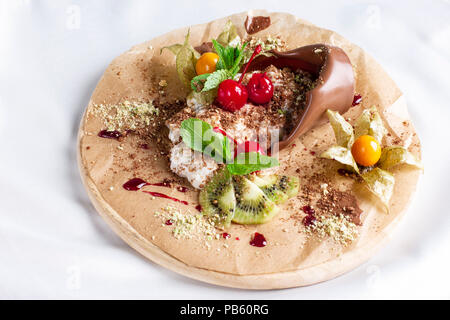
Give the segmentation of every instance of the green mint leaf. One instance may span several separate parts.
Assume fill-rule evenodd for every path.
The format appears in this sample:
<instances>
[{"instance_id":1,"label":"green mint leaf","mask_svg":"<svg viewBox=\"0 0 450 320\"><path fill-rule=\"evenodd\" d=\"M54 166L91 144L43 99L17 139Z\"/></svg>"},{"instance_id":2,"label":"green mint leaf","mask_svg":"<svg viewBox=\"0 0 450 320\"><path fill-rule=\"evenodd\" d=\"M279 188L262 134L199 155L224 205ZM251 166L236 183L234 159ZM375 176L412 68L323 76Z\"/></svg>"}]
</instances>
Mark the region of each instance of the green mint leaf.
<instances>
[{"instance_id":1,"label":"green mint leaf","mask_svg":"<svg viewBox=\"0 0 450 320\"><path fill-rule=\"evenodd\" d=\"M205 83L204 82L203 92L208 91L217 87L218 87L221 82L231 77L231 73L227 70L226 69L222 69L214 72L208 76Z\"/></svg>"},{"instance_id":2,"label":"green mint leaf","mask_svg":"<svg viewBox=\"0 0 450 320\"><path fill-rule=\"evenodd\" d=\"M225 65L224 64L222 59L219 59L219 60L216 65L216 70L219 70L226 69Z\"/></svg>"},{"instance_id":3,"label":"green mint leaf","mask_svg":"<svg viewBox=\"0 0 450 320\"><path fill-rule=\"evenodd\" d=\"M184 143L192 149L196 151L203 152L205 146L203 138L205 132L211 129L211 126L207 123L195 118L190 118L183 121L181 124L180 134L182 138Z\"/></svg>"},{"instance_id":4,"label":"green mint leaf","mask_svg":"<svg viewBox=\"0 0 450 320\"><path fill-rule=\"evenodd\" d=\"M216 52L219 56L219 60L216 65L216 70L225 69L229 70L232 66L234 62L235 48L230 46L225 47L223 46L215 40L212 40L213 45Z\"/></svg>"},{"instance_id":5,"label":"green mint leaf","mask_svg":"<svg viewBox=\"0 0 450 320\"><path fill-rule=\"evenodd\" d=\"M212 41L214 48L216 52L219 56L219 60L216 65L216 70L225 69L226 69L225 58L224 54L225 48L219 43L215 40L213 39Z\"/></svg>"},{"instance_id":6,"label":"green mint leaf","mask_svg":"<svg viewBox=\"0 0 450 320\"><path fill-rule=\"evenodd\" d=\"M232 68L234 61L236 48L230 46L226 46L224 50L224 59L225 65L228 70Z\"/></svg>"},{"instance_id":7,"label":"green mint leaf","mask_svg":"<svg viewBox=\"0 0 450 320\"><path fill-rule=\"evenodd\" d=\"M276 158L271 157L255 152L251 152L249 153L239 153L232 163L227 164L227 168L230 173L234 175L245 175L257 171L277 166L280 164Z\"/></svg>"},{"instance_id":8,"label":"green mint leaf","mask_svg":"<svg viewBox=\"0 0 450 320\"><path fill-rule=\"evenodd\" d=\"M231 158L231 150L230 143L227 137L214 131L211 125L199 119L194 118L190 118L183 121L181 124L180 134L185 144L192 149L209 156L219 163L225 162Z\"/></svg>"},{"instance_id":9,"label":"green mint leaf","mask_svg":"<svg viewBox=\"0 0 450 320\"><path fill-rule=\"evenodd\" d=\"M241 67L244 62L243 58L244 58L245 49L248 43L244 43L240 49L236 48L235 53L236 53L236 57L234 61L234 63L230 71L233 78L236 74L237 74Z\"/></svg>"},{"instance_id":10,"label":"green mint leaf","mask_svg":"<svg viewBox=\"0 0 450 320\"><path fill-rule=\"evenodd\" d=\"M240 69L244 61L245 53L245 49L248 43L244 43L241 47L236 47L227 46L225 47L215 40L212 40L215 50L219 56L219 60L216 65L216 70L226 69L231 72L229 78L233 78L237 73Z\"/></svg>"},{"instance_id":11,"label":"green mint leaf","mask_svg":"<svg viewBox=\"0 0 450 320\"><path fill-rule=\"evenodd\" d=\"M205 73L207 74L202 74L194 77L191 81L191 88L196 92L201 92L204 87L205 82L207 78L212 74L209 73Z\"/></svg>"}]
</instances>

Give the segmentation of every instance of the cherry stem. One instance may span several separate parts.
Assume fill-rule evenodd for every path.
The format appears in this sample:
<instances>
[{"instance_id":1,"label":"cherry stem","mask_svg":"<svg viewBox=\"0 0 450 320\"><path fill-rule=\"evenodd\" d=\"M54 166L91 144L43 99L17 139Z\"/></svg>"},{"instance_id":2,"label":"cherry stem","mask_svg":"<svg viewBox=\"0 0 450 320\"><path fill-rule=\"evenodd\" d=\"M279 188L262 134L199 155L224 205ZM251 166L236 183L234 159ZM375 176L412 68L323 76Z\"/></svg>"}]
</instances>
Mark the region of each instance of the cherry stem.
<instances>
[{"instance_id":1,"label":"cherry stem","mask_svg":"<svg viewBox=\"0 0 450 320\"><path fill-rule=\"evenodd\" d=\"M254 51L248 62L245 67L238 82L240 84L242 81L245 74L246 73L249 66L253 60L256 55L260 53L262 49L261 45L258 45L254 50Z\"/></svg>"},{"instance_id":2,"label":"cherry stem","mask_svg":"<svg viewBox=\"0 0 450 320\"><path fill-rule=\"evenodd\" d=\"M237 145L238 144L236 140L225 131L218 127L214 127L213 130L213 131L221 134L231 140L232 140L236 147Z\"/></svg>"}]
</instances>

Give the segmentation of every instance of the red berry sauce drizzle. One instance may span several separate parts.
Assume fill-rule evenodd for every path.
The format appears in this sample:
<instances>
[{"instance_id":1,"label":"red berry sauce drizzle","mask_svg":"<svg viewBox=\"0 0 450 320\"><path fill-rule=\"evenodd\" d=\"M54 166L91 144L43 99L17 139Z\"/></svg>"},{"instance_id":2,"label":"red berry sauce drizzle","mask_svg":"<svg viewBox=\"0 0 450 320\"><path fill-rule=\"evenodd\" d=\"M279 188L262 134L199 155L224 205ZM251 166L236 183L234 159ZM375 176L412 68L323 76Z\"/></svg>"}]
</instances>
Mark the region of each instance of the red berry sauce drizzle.
<instances>
[{"instance_id":1,"label":"red berry sauce drizzle","mask_svg":"<svg viewBox=\"0 0 450 320\"><path fill-rule=\"evenodd\" d=\"M253 237L250 242L250 245L257 247L265 247L267 244L267 242L264 236L264 235L261 234L257 232L256 231Z\"/></svg>"},{"instance_id":2,"label":"red berry sauce drizzle","mask_svg":"<svg viewBox=\"0 0 450 320\"><path fill-rule=\"evenodd\" d=\"M314 216L315 212L315 210L310 206L305 206L303 207L302 208L303 212L307 214L307 216L303 218L303 225L307 227L312 225L316 221L316 217Z\"/></svg>"},{"instance_id":3,"label":"red berry sauce drizzle","mask_svg":"<svg viewBox=\"0 0 450 320\"><path fill-rule=\"evenodd\" d=\"M184 205L188 205L188 202L183 200L178 199L158 192L147 191L143 191L143 192L151 195L155 197L157 197L169 199L174 201L177 202L184 204Z\"/></svg>"},{"instance_id":4,"label":"red berry sauce drizzle","mask_svg":"<svg viewBox=\"0 0 450 320\"><path fill-rule=\"evenodd\" d=\"M170 188L173 186L169 183L171 182L164 181L162 182L150 184L147 185L150 185L155 186L166 187Z\"/></svg>"},{"instance_id":5,"label":"red berry sauce drizzle","mask_svg":"<svg viewBox=\"0 0 450 320\"><path fill-rule=\"evenodd\" d=\"M149 183L140 178L134 178L130 180L123 184L123 188L129 191L135 191L139 190L143 187L149 185Z\"/></svg>"},{"instance_id":6,"label":"red berry sauce drizzle","mask_svg":"<svg viewBox=\"0 0 450 320\"><path fill-rule=\"evenodd\" d=\"M165 181L157 183L149 183L144 180L140 178L134 178L127 181L124 185L123 183L123 188L129 191L136 191L148 185L154 186L167 187L171 189L172 185L169 181ZM186 193L189 189L187 187L181 186L177 186L176 189L180 192Z\"/></svg>"},{"instance_id":7,"label":"red berry sauce drizzle","mask_svg":"<svg viewBox=\"0 0 450 320\"><path fill-rule=\"evenodd\" d=\"M356 94L354 97L353 101L352 106L356 106L360 104L362 100L362 96L360 94Z\"/></svg>"},{"instance_id":8,"label":"red berry sauce drizzle","mask_svg":"<svg viewBox=\"0 0 450 320\"><path fill-rule=\"evenodd\" d=\"M149 183L144 180L140 178L133 178L123 184L123 188L129 191L137 191L144 187L149 185L154 186L167 187L171 188L172 186L169 182L165 181L158 183ZM169 199L183 204L188 205L188 202L183 200L178 199L158 192L144 191L142 192L147 193L155 197L157 197ZM180 186L176 188L179 192L187 192L188 188L181 186Z\"/></svg>"},{"instance_id":9,"label":"red berry sauce drizzle","mask_svg":"<svg viewBox=\"0 0 450 320\"><path fill-rule=\"evenodd\" d=\"M113 139L119 140L118 139L123 136L122 135L119 131L113 131L103 130L98 133L98 134L99 137Z\"/></svg>"},{"instance_id":10,"label":"red berry sauce drizzle","mask_svg":"<svg viewBox=\"0 0 450 320\"><path fill-rule=\"evenodd\" d=\"M225 232L223 234L222 232L222 237L225 239L227 239L231 237L231 235Z\"/></svg>"}]
</instances>

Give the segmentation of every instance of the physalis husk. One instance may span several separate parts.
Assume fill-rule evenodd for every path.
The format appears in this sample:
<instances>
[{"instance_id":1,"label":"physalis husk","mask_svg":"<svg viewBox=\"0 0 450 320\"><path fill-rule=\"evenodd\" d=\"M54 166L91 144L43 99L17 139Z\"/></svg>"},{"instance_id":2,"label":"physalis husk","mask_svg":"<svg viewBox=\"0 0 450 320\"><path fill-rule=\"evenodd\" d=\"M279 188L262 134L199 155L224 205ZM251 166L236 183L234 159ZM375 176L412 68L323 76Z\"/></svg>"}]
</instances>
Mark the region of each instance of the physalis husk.
<instances>
[{"instance_id":1,"label":"physalis husk","mask_svg":"<svg viewBox=\"0 0 450 320\"><path fill-rule=\"evenodd\" d=\"M354 129L338 112L327 110L327 115L335 134L337 145L333 146L320 155L321 157L335 160L345 165L361 177L371 192L379 198L389 211L389 202L392 196L394 188L395 180L394 175L385 170L401 164L408 164L423 169L421 162L405 148L401 146L390 146L382 148L381 156L378 162L372 167L364 167L362 171L358 166L352 154L351 149L355 140L364 135L369 135L375 138L381 145L383 138L387 132L383 124L383 122L375 106L365 109L356 121Z\"/></svg>"}]
</instances>

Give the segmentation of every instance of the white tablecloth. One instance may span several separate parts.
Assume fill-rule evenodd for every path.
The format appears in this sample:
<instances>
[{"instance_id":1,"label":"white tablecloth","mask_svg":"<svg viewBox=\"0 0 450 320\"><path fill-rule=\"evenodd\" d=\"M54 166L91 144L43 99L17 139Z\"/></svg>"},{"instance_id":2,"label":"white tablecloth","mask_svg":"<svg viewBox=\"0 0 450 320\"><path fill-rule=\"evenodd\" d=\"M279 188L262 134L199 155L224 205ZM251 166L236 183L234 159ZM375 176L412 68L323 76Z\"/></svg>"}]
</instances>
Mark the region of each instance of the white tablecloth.
<instances>
[{"instance_id":1,"label":"white tablecloth","mask_svg":"<svg viewBox=\"0 0 450 320\"><path fill-rule=\"evenodd\" d=\"M246 1L238 0L216 1L62 1L0 0L0 291L0 298L76 298L162 298L166 299L197 298L307 299L312 298L450 298L450 269L450 167L450 1L440 0L428 1ZM410 209L388 245L369 261L352 272L331 281L305 288L259 292L222 288L188 279L151 263L130 248L103 222L90 203L81 183L76 162L76 135L81 115L100 76L112 59L134 45L181 26L206 22L212 19L254 8L289 12L324 27L337 31L372 54L388 71L406 95L412 116L423 144L425 171Z\"/></svg>"}]
</instances>

